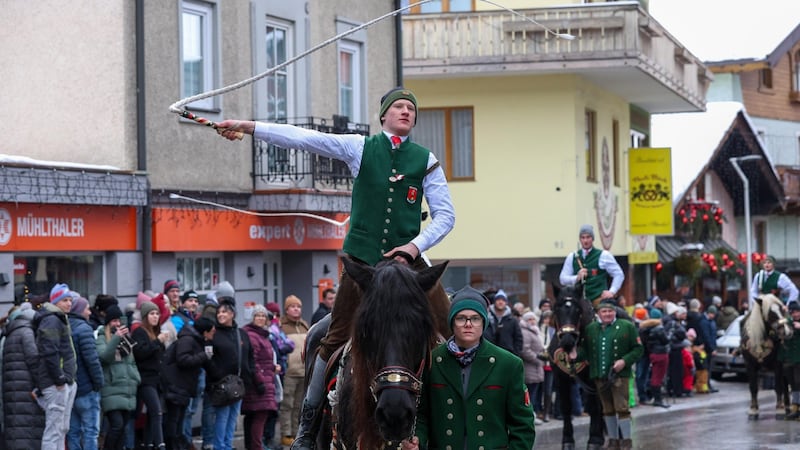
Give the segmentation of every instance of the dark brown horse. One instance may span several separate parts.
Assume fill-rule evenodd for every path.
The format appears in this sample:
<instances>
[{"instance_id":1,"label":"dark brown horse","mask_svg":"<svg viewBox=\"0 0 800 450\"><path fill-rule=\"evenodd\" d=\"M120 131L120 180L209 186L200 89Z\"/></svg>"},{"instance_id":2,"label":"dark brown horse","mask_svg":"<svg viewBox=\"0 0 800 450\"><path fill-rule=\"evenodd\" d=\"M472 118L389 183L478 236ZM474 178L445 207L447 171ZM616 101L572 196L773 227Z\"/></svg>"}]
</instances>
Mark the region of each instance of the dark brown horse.
<instances>
[{"instance_id":1,"label":"dark brown horse","mask_svg":"<svg viewBox=\"0 0 800 450\"><path fill-rule=\"evenodd\" d=\"M439 335L427 295L442 289L438 281L446 267L446 263L417 271L393 261L382 262L376 267L355 263L343 257L346 272L360 288L362 297L354 318L349 349L345 350L338 366L338 378L329 385L335 392L332 403L324 407L325 413L318 414L319 428L316 448L330 448L331 442L338 448L396 448L401 440L413 436L416 420L416 412L422 385L420 378ZM310 331L307 341L307 354L313 354L313 345L324 332L325 323L321 322Z\"/></svg>"},{"instance_id":2,"label":"dark brown horse","mask_svg":"<svg viewBox=\"0 0 800 450\"><path fill-rule=\"evenodd\" d=\"M783 314L783 304L780 299L771 294L765 294L758 297L741 323L741 334L740 350L745 362L751 399L747 417L751 420L759 419L758 388L759 374L763 371L769 371L774 373L776 398L776 418L783 418L790 404L788 389L783 374L782 365L777 359L777 353L782 341L792 336L792 330Z\"/></svg>"}]
</instances>

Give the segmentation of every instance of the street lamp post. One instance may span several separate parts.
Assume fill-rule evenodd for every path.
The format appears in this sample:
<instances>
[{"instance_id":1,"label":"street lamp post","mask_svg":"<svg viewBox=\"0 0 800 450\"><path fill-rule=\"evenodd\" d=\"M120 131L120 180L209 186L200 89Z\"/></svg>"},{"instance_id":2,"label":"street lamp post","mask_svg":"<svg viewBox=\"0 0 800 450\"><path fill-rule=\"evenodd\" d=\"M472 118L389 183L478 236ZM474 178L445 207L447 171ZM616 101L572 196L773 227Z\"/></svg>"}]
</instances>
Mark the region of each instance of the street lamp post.
<instances>
[{"instance_id":1,"label":"street lamp post","mask_svg":"<svg viewBox=\"0 0 800 450\"><path fill-rule=\"evenodd\" d=\"M749 156L735 157L728 158L730 162L741 179L743 184L744 196L745 227L746 241L746 277L745 288L748 293L749 307L751 307L754 300L750 294L749 289L749 285L752 281L752 277L751 232L751 223L749 193L749 180L739 166L739 162L762 159L761 155L747 155Z\"/></svg>"}]
</instances>

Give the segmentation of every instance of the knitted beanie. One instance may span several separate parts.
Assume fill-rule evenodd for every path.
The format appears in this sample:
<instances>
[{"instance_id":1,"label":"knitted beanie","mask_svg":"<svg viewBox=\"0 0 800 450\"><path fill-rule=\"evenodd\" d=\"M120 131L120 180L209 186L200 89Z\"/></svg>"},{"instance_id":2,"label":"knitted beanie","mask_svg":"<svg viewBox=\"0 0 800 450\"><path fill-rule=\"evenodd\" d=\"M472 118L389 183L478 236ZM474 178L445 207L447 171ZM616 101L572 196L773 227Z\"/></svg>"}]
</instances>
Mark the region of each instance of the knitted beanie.
<instances>
[{"instance_id":1,"label":"knitted beanie","mask_svg":"<svg viewBox=\"0 0 800 450\"><path fill-rule=\"evenodd\" d=\"M457 313L464 310L472 310L476 312L482 317L484 330L488 325L488 320L487 307L489 303L485 296L480 292L470 286L466 286L455 293L452 299L448 318L448 322L452 331L453 326L453 320Z\"/></svg>"},{"instance_id":2,"label":"knitted beanie","mask_svg":"<svg viewBox=\"0 0 800 450\"><path fill-rule=\"evenodd\" d=\"M288 310L290 306L294 305L302 307L302 302L297 296L293 295L289 295L284 301L284 311Z\"/></svg>"},{"instance_id":3,"label":"knitted beanie","mask_svg":"<svg viewBox=\"0 0 800 450\"><path fill-rule=\"evenodd\" d=\"M417 108L417 101L413 92L402 87L396 87L385 94L381 99L381 103L379 115L379 118L382 118L391 105L396 101L402 99L406 99L413 103L414 107ZM415 125L416 123L416 115L415 117Z\"/></svg>"},{"instance_id":4,"label":"knitted beanie","mask_svg":"<svg viewBox=\"0 0 800 450\"><path fill-rule=\"evenodd\" d=\"M57 304L58 302L67 298L72 298L72 295L68 285L67 284L59 283L54 286L51 290L49 299L52 304Z\"/></svg>"},{"instance_id":5,"label":"knitted beanie","mask_svg":"<svg viewBox=\"0 0 800 450\"><path fill-rule=\"evenodd\" d=\"M172 289L179 289L180 291L180 286L178 282L176 280L170 279L165 282L164 285L163 293L167 293Z\"/></svg>"},{"instance_id":6,"label":"knitted beanie","mask_svg":"<svg viewBox=\"0 0 800 450\"><path fill-rule=\"evenodd\" d=\"M159 307L154 303L149 301L144 301L146 302L143 302L140 308L142 320L145 321L150 312L155 311L159 311Z\"/></svg>"}]
</instances>

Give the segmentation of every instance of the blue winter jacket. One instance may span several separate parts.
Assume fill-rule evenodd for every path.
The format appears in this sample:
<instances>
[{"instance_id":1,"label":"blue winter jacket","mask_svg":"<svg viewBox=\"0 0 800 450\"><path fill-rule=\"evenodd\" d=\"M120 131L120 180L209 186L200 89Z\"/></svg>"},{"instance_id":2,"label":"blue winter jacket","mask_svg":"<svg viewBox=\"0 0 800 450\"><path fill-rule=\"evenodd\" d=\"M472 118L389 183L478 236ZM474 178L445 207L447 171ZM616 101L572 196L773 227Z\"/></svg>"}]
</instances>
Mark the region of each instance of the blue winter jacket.
<instances>
[{"instance_id":1,"label":"blue winter jacket","mask_svg":"<svg viewBox=\"0 0 800 450\"><path fill-rule=\"evenodd\" d=\"M76 358L76 375L77 389L76 396L81 396L94 391L100 391L104 383L102 367L98 356L93 329L86 319L79 315L71 313L68 315L72 334L73 346L75 350Z\"/></svg>"}]
</instances>

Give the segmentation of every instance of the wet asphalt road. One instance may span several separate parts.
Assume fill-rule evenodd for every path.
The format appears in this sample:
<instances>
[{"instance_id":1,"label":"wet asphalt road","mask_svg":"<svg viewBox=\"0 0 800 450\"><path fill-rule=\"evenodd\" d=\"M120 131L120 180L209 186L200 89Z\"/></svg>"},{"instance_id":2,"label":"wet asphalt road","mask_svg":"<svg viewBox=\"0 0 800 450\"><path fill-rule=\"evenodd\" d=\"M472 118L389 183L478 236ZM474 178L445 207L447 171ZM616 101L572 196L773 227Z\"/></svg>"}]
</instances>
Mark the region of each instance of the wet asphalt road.
<instances>
[{"instance_id":1,"label":"wet asphalt road","mask_svg":"<svg viewBox=\"0 0 800 450\"><path fill-rule=\"evenodd\" d=\"M646 450L703 449L748 450L767 450L800 449L800 421L775 420L775 397L773 391L759 391L760 417L757 421L748 420L747 413L750 398L746 383L729 381L713 383L721 392L676 400L671 408L665 409L644 405L633 408L632 436L634 448ZM561 423L555 420L537 427L536 450L559 450L561 446ZM588 417L579 417L573 422L576 428L575 439L577 449L585 449L588 436Z\"/></svg>"}]
</instances>

